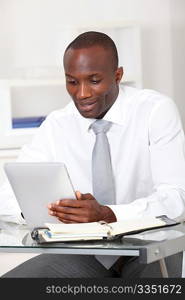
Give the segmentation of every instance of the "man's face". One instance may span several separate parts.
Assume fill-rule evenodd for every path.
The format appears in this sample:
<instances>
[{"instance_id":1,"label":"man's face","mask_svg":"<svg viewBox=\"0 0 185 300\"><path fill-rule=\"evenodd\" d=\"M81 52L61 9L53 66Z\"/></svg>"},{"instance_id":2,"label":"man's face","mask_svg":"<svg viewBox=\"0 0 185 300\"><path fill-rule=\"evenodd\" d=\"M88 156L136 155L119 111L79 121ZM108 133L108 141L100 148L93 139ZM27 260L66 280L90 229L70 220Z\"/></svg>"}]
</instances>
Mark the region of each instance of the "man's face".
<instances>
[{"instance_id":1,"label":"man's face","mask_svg":"<svg viewBox=\"0 0 185 300\"><path fill-rule=\"evenodd\" d=\"M93 46L89 48L75 49L68 49L64 56L64 65L66 80L66 87L68 92L72 98L74 102L76 107L82 116L86 118L96 118L94 119L102 118L112 105L116 99L118 94L118 84L121 79L122 75L122 68L118 68L118 69L114 71L112 59L112 54L110 50L106 50L99 46Z\"/></svg>"}]
</instances>

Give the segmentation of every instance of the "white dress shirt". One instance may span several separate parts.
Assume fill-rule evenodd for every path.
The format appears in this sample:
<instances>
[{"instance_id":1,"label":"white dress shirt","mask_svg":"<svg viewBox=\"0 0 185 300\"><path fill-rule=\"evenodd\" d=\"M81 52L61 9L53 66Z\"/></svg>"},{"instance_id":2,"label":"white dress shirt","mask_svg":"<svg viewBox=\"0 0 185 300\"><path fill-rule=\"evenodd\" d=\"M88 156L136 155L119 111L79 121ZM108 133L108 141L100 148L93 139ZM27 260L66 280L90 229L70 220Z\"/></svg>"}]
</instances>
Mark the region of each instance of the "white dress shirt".
<instances>
[{"instance_id":1,"label":"white dress shirt","mask_svg":"<svg viewBox=\"0 0 185 300\"><path fill-rule=\"evenodd\" d=\"M110 205L118 220L124 220L136 217L153 216L165 214L172 218L178 217L184 213L185 201L185 169L184 146L184 135L178 111L173 101L167 97L155 91L138 89L124 86L120 89L118 97L112 107L103 118L113 123L107 134L110 146L111 157L116 189L116 205ZM18 161L38 161L65 162L75 190L84 193L92 193L91 155L95 141L95 136L90 126L95 120L82 117L71 101L65 108L51 113L42 124L30 144L23 147ZM5 216L16 215L18 221L21 212L7 183L1 190L0 197L0 214Z\"/></svg>"}]
</instances>

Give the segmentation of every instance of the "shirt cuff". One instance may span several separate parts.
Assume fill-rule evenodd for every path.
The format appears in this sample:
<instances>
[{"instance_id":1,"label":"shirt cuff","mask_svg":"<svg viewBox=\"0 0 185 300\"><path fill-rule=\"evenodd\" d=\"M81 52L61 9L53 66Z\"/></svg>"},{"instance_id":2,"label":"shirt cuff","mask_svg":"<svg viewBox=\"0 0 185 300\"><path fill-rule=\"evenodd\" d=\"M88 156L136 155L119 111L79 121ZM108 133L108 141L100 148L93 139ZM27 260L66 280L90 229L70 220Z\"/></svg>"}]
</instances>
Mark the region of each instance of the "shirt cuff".
<instances>
[{"instance_id":1,"label":"shirt cuff","mask_svg":"<svg viewBox=\"0 0 185 300\"><path fill-rule=\"evenodd\" d=\"M114 213L117 219L117 221L122 221L131 219L136 218L143 217L143 213L146 209L147 205L146 201L144 201L141 199L137 201L135 201L132 203L120 205L107 205Z\"/></svg>"}]
</instances>

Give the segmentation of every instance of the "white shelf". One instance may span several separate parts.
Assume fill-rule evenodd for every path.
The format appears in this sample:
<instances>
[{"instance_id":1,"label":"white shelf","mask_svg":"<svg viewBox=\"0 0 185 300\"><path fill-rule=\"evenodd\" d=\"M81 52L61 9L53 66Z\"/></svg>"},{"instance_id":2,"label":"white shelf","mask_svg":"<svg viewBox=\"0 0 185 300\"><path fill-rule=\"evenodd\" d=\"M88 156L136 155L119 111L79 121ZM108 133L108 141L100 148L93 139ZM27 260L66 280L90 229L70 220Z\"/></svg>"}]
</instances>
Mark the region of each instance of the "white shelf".
<instances>
[{"instance_id":1,"label":"white shelf","mask_svg":"<svg viewBox=\"0 0 185 300\"><path fill-rule=\"evenodd\" d=\"M17 149L11 148L13 149L6 149L0 150L0 160L4 159L2 160L8 159L17 158L19 154L20 150L18 147L18 149L16 148Z\"/></svg>"},{"instance_id":2,"label":"white shelf","mask_svg":"<svg viewBox=\"0 0 185 300\"><path fill-rule=\"evenodd\" d=\"M18 78L20 79L1 79L0 82L0 88L4 88L21 87L44 86L49 86L64 85L65 83L65 82L64 78L58 79L50 78L52 79L47 78L49 79L38 78L32 79L34 78L28 79L24 79Z\"/></svg>"}]
</instances>

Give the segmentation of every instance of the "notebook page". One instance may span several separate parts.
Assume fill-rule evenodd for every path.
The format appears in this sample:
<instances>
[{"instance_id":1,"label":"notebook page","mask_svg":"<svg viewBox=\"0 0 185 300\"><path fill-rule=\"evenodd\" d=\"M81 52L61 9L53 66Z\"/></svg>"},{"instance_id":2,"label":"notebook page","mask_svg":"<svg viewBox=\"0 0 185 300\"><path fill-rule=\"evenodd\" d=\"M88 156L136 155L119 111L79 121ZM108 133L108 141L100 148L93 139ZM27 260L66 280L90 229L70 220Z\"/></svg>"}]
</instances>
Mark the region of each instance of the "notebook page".
<instances>
[{"instance_id":1,"label":"notebook page","mask_svg":"<svg viewBox=\"0 0 185 300\"><path fill-rule=\"evenodd\" d=\"M77 223L72 224L68 224L60 223L62 224L56 223L57 224L51 223L46 223L45 225L54 233L65 233L63 234L69 233L73 234L78 233L83 233L87 234L94 233L100 233L100 232L104 233L108 231L110 229L105 226L101 224L98 222L91 222L89 223L81 223L75 224Z\"/></svg>"},{"instance_id":2,"label":"notebook page","mask_svg":"<svg viewBox=\"0 0 185 300\"><path fill-rule=\"evenodd\" d=\"M154 217L146 217L144 218L138 218L122 221L115 222L108 224L112 226L111 235L115 235L123 233L131 232L132 231L144 229L149 228L163 226L167 224L163 221Z\"/></svg>"}]
</instances>

